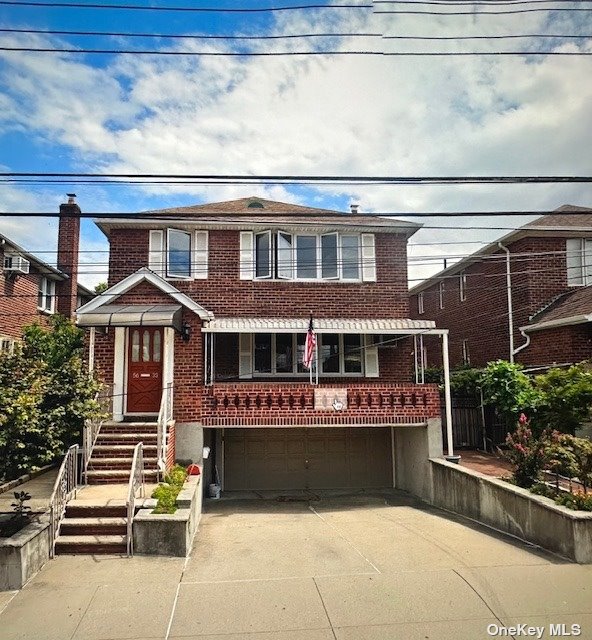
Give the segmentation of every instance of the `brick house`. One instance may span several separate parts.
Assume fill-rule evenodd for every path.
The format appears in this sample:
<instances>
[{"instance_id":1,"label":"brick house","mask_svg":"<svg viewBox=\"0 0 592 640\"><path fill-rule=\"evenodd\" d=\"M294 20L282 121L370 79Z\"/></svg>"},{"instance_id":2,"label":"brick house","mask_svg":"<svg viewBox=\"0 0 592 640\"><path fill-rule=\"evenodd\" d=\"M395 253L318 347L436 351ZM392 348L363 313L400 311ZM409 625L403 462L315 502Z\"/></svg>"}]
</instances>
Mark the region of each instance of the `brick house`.
<instances>
[{"instance_id":1,"label":"brick house","mask_svg":"<svg viewBox=\"0 0 592 640\"><path fill-rule=\"evenodd\" d=\"M592 328L585 315L592 312L592 297L588 288L592 283L592 209L565 205L552 214L546 215L510 233L421 283L410 290L410 317L417 319L428 317L435 320L436 326L450 329L450 365L454 367L467 363L478 367L497 359L515 360L533 368L578 362L592 356ZM427 365L437 365L438 350L426 337L424 359Z\"/></svg>"},{"instance_id":2,"label":"brick house","mask_svg":"<svg viewBox=\"0 0 592 640\"><path fill-rule=\"evenodd\" d=\"M94 220L110 242L109 287L104 294L77 310L79 326L88 327L91 363L112 387L114 421L158 421L159 429L158 459L161 465L174 459L202 462L202 446L210 448L205 474L208 482L219 482L225 490L384 487L400 486L424 495L428 485L427 456L442 454L439 393L435 385L418 384L413 365L413 335L429 333L446 341L448 332L436 329L432 321L409 319L406 241L420 226L401 221L319 209L254 198ZM318 344L313 375L301 364L310 314ZM168 427L160 423L169 414Z\"/></svg>"},{"instance_id":3,"label":"brick house","mask_svg":"<svg viewBox=\"0 0 592 640\"><path fill-rule=\"evenodd\" d=\"M0 263L2 267L0 274L0 350L12 351L14 345L21 337L23 327L34 322L43 324L51 314L60 313L68 317L73 317L76 307L92 299L94 293L85 287L77 283L78 267L78 231L80 210L71 197L71 202L60 206L60 223L58 241L57 269L24 249L4 235L0 234Z\"/></svg>"}]
</instances>

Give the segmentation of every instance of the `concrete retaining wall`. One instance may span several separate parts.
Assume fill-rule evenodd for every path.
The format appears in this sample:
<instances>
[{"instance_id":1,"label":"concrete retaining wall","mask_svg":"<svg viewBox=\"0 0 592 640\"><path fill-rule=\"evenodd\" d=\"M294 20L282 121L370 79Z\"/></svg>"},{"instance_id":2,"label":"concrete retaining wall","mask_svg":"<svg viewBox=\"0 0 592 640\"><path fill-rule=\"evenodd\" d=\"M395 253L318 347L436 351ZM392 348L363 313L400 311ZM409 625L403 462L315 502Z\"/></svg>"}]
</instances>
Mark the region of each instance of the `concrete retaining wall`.
<instances>
[{"instance_id":1,"label":"concrete retaining wall","mask_svg":"<svg viewBox=\"0 0 592 640\"><path fill-rule=\"evenodd\" d=\"M533 494L527 490L441 459L430 459L433 482L433 499L428 501L437 506L464 515L574 560L579 563L592 563L592 513L574 511L558 505L548 498Z\"/></svg>"},{"instance_id":2,"label":"concrete retaining wall","mask_svg":"<svg viewBox=\"0 0 592 640\"><path fill-rule=\"evenodd\" d=\"M173 514L152 514L153 507L141 509L136 515L133 522L134 554L177 556L184 557L188 555L191 548L192 540L201 517L202 507L201 474L200 476L189 476L177 498L177 511Z\"/></svg>"},{"instance_id":3,"label":"concrete retaining wall","mask_svg":"<svg viewBox=\"0 0 592 640\"><path fill-rule=\"evenodd\" d=\"M28 580L36 574L49 559L50 555L50 533L48 516L40 516L37 522L33 522L14 535L9 538L0 538L0 591L21 589Z\"/></svg>"}]
</instances>

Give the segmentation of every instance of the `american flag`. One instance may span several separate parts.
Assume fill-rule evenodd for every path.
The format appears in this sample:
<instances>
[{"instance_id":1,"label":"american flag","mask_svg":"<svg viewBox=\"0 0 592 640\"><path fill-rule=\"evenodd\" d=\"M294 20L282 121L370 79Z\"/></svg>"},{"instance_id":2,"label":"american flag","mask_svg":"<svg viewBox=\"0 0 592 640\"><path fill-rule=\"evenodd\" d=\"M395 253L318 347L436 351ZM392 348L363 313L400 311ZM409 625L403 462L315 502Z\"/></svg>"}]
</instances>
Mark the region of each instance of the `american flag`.
<instances>
[{"instance_id":1,"label":"american flag","mask_svg":"<svg viewBox=\"0 0 592 640\"><path fill-rule=\"evenodd\" d=\"M312 314L310 319L304 347L303 362L303 366L310 370L315 356L316 344L316 336L314 332Z\"/></svg>"}]
</instances>

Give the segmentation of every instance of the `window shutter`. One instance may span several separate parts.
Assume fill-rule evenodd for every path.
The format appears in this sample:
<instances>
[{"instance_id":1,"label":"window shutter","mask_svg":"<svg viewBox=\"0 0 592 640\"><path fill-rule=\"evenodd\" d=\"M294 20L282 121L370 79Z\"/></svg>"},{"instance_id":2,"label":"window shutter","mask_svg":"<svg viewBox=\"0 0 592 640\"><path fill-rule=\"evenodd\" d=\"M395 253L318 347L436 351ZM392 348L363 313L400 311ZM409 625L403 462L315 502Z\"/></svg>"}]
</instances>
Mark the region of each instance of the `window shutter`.
<instances>
[{"instance_id":1,"label":"window shutter","mask_svg":"<svg viewBox=\"0 0 592 640\"><path fill-rule=\"evenodd\" d=\"M254 276L253 244L253 232L240 232L240 280L252 280Z\"/></svg>"},{"instance_id":2,"label":"window shutter","mask_svg":"<svg viewBox=\"0 0 592 640\"><path fill-rule=\"evenodd\" d=\"M362 281L376 281L376 267L375 244L375 238L374 234L361 234L362 260Z\"/></svg>"},{"instance_id":3,"label":"window shutter","mask_svg":"<svg viewBox=\"0 0 592 640\"><path fill-rule=\"evenodd\" d=\"M584 282L583 278L582 241L580 238L570 238L566 240L567 282L569 286L573 286L582 285Z\"/></svg>"},{"instance_id":4,"label":"window shutter","mask_svg":"<svg viewBox=\"0 0 592 640\"><path fill-rule=\"evenodd\" d=\"M239 336L239 378L243 379L246 378L252 378L252 372L253 368L252 363L252 334L242 333Z\"/></svg>"},{"instance_id":5,"label":"window shutter","mask_svg":"<svg viewBox=\"0 0 592 640\"><path fill-rule=\"evenodd\" d=\"M379 377L378 347L373 345L372 335L364 335L364 350L365 372L365 377Z\"/></svg>"},{"instance_id":6,"label":"window shutter","mask_svg":"<svg viewBox=\"0 0 592 640\"><path fill-rule=\"evenodd\" d=\"M208 275L208 231L195 231L194 236L194 241L192 261L192 274L195 279L207 279Z\"/></svg>"},{"instance_id":7,"label":"window shutter","mask_svg":"<svg viewBox=\"0 0 592 640\"><path fill-rule=\"evenodd\" d=\"M160 276L164 276L164 266L165 262L164 247L164 234L162 230L151 230L149 233L149 249L148 264L149 268Z\"/></svg>"}]
</instances>

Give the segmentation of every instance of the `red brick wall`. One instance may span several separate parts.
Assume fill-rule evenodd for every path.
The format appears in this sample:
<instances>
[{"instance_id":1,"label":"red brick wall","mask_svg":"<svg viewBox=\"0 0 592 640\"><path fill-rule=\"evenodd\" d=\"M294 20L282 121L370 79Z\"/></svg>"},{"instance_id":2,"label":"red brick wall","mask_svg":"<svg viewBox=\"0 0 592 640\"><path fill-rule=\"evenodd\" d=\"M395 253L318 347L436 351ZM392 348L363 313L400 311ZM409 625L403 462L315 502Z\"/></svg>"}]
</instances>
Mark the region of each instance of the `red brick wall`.
<instances>
[{"instance_id":1,"label":"red brick wall","mask_svg":"<svg viewBox=\"0 0 592 640\"><path fill-rule=\"evenodd\" d=\"M7 272L0 268L0 334L19 339L22 335L22 328L26 325L36 322L40 324L46 324L48 316L37 309L38 291L40 275L32 264L29 274L13 274L9 276ZM0 246L0 267L4 266L4 248Z\"/></svg>"},{"instance_id":2,"label":"red brick wall","mask_svg":"<svg viewBox=\"0 0 592 640\"><path fill-rule=\"evenodd\" d=\"M77 306L78 258L79 251L80 219L81 210L77 204L61 204L60 209L58 240L57 267L70 277L64 280L56 284L57 302L57 311L67 317L71 317Z\"/></svg>"},{"instance_id":3,"label":"red brick wall","mask_svg":"<svg viewBox=\"0 0 592 640\"><path fill-rule=\"evenodd\" d=\"M314 388L309 384L256 383L216 384L203 390L204 398L202 417L204 424L212 426L278 426L326 424L332 425L353 424L365 425L370 424L417 422L440 416L440 397L437 385L417 385L411 384L391 385L376 383L342 382L330 386L347 388L348 406L343 411L327 410L314 410Z\"/></svg>"},{"instance_id":4,"label":"red brick wall","mask_svg":"<svg viewBox=\"0 0 592 640\"><path fill-rule=\"evenodd\" d=\"M531 345L520 354L520 361L529 366L561 364L578 362L592 358L592 328L588 323L569 327L564 327L535 332L531 333Z\"/></svg>"},{"instance_id":5,"label":"red brick wall","mask_svg":"<svg viewBox=\"0 0 592 640\"><path fill-rule=\"evenodd\" d=\"M466 300L460 302L459 287L460 280L458 274L445 279L444 309L438 309L438 282L424 290L424 314L418 314L417 294L410 297L411 318L434 319L438 327L450 329L450 362L453 367L462 364L462 340L468 340L471 365L482 366L493 359L509 359L509 332L508 327L505 253L500 250L494 254L496 258L474 263L466 268L467 277ZM529 318L559 293L567 290L566 265L564 252L566 247L564 238L528 237L507 245L513 254L529 254L527 257L515 255L511 258L514 341L515 348L525 342L518 329L529 323ZM431 339L427 339L429 366L441 366L441 351ZM530 347L519 354L518 359L525 362L535 356L526 356ZM556 255L534 255L542 252L560 252Z\"/></svg>"},{"instance_id":6,"label":"red brick wall","mask_svg":"<svg viewBox=\"0 0 592 640\"><path fill-rule=\"evenodd\" d=\"M171 469L174 465L176 456L175 449L176 440L175 435L176 432L174 424L169 428L167 440L167 445L166 460L165 464L167 471Z\"/></svg>"},{"instance_id":7,"label":"red brick wall","mask_svg":"<svg viewBox=\"0 0 592 640\"><path fill-rule=\"evenodd\" d=\"M239 279L239 231L209 231L209 279L192 281L174 280L174 285L217 316L296 317L307 316L310 311L317 317L391 317L409 318L407 282L406 240L404 236L392 234L376 234L377 282L358 283L277 281L270 280L244 281ZM148 230L113 230L110 235L110 285L148 264Z\"/></svg>"}]
</instances>

